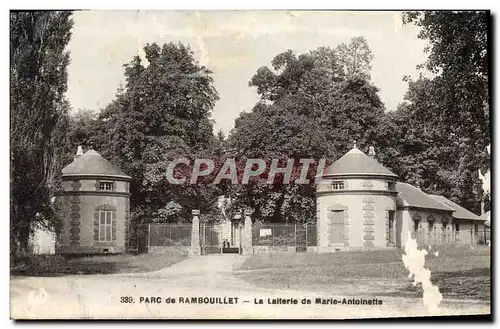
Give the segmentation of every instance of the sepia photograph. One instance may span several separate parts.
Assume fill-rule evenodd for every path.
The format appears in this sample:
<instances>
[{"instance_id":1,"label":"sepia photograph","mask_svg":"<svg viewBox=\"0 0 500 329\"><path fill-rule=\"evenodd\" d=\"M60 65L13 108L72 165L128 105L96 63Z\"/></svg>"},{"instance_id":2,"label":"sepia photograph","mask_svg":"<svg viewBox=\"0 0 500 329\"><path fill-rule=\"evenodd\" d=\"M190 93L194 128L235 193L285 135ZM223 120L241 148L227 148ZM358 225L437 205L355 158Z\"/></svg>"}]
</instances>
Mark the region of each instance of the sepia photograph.
<instances>
[{"instance_id":1,"label":"sepia photograph","mask_svg":"<svg viewBox=\"0 0 500 329\"><path fill-rule=\"evenodd\" d=\"M10 320L183 319L195 320L267 320L454 319L458 316L492 322L491 139L491 99L492 13L488 10L356 10L10 10L10 133L10 265L9 280Z\"/></svg>"}]
</instances>

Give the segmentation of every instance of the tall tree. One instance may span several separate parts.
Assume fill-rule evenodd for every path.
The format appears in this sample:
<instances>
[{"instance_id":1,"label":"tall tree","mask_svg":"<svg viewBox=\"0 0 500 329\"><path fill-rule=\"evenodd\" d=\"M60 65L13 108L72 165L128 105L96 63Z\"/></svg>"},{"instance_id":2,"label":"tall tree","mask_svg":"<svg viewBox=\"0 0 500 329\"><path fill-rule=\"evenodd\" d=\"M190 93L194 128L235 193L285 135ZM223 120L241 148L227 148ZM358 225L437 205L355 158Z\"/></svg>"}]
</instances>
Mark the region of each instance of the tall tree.
<instances>
[{"instance_id":1,"label":"tall tree","mask_svg":"<svg viewBox=\"0 0 500 329\"><path fill-rule=\"evenodd\" d=\"M349 45L341 45L336 48L322 47L305 54L296 55L290 50L277 55L272 61L272 69L265 67L259 68L248 84L255 87L261 98L250 113L244 113L238 118L228 140L231 147L240 157L261 157L269 161L273 158L306 158L335 160L352 147L353 140L366 147L375 141L377 127L384 114L384 107L377 93L378 89L369 81L369 73L371 52L363 38L354 38ZM246 206L254 208L256 218L269 221L283 221L298 222L315 221L315 185L285 185L278 183L273 185L247 185L231 188L234 207L242 208Z\"/></svg>"},{"instance_id":2,"label":"tall tree","mask_svg":"<svg viewBox=\"0 0 500 329\"><path fill-rule=\"evenodd\" d=\"M374 56L369 47L367 41L364 37L354 37L348 45L342 44L337 47L337 52L346 77L361 76L369 80L370 79L371 61L373 60Z\"/></svg>"},{"instance_id":3,"label":"tall tree","mask_svg":"<svg viewBox=\"0 0 500 329\"><path fill-rule=\"evenodd\" d=\"M479 76L487 82L488 74L488 62L487 45L488 25L490 22L490 17L488 11L426 11L424 12L407 12L403 13L403 23L408 24L412 23L422 28L418 36L418 38L429 41L426 50L429 54L427 62L422 64L422 66L437 74L441 69L443 73L452 74L473 74Z\"/></svg>"},{"instance_id":4,"label":"tall tree","mask_svg":"<svg viewBox=\"0 0 500 329\"><path fill-rule=\"evenodd\" d=\"M182 44L169 43L162 46L153 43L143 48L148 63L144 63L139 56L134 57L131 62L125 65L126 86L99 116L96 127L101 132L93 138L94 145L103 155L119 166L133 178L131 185L131 211L139 218L148 220L154 217L167 220L175 214L177 220L189 218L191 209L201 206L203 213L211 212L216 206L217 190L207 186L183 185L173 185L168 182L165 173L168 165L171 161L181 157L193 159L198 156L208 156L216 143L216 139L212 132L213 124L210 118L211 112L218 98L210 71L197 63L190 48Z\"/></svg>"},{"instance_id":5,"label":"tall tree","mask_svg":"<svg viewBox=\"0 0 500 329\"><path fill-rule=\"evenodd\" d=\"M488 96L488 75L487 30L489 19L488 13L484 11L459 11L455 12L443 11L428 11L403 13L404 24L413 23L422 28L419 37L430 42L426 50L429 54L428 60L419 67L430 70L434 75L432 79L422 77L415 81L410 81L406 101L399 115L405 118L405 124L412 122L412 131L421 131L420 138L425 137L428 141L409 151L415 156L420 158L421 163L428 163L427 170L434 168L434 174L425 177L410 166L401 174L405 177L409 175L418 180L432 192L440 192L458 202L477 212L479 207L481 195L478 170L487 168L487 158L486 147L490 142L490 130Z\"/></svg>"},{"instance_id":6,"label":"tall tree","mask_svg":"<svg viewBox=\"0 0 500 329\"><path fill-rule=\"evenodd\" d=\"M65 49L70 39L72 23L70 12L44 11L10 12L10 43L11 55L10 78L10 124L11 140L10 145L11 175L10 182L11 204L10 210L11 226L11 251L14 255L28 247L29 236L36 222L42 219L50 219L54 217L53 209L50 199L53 193L53 179L60 169L60 163L54 160L67 124L65 115L69 107L64 97L67 87L67 68L69 61L69 54Z\"/></svg>"}]
</instances>

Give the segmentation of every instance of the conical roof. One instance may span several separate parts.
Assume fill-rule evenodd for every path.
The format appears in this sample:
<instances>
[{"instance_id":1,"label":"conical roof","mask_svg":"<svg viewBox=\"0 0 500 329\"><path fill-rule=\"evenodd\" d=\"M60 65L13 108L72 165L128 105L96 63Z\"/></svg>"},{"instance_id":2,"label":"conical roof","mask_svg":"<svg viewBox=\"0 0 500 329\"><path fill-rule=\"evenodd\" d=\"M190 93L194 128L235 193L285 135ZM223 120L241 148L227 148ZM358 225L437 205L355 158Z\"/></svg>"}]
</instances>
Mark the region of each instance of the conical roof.
<instances>
[{"instance_id":1,"label":"conical roof","mask_svg":"<svg viewBox=\"0 0 500 329\"><path fill-rule=\"evenodd\" d=\"M97 152L91 149L86 152L82 155L76 157L72 163L63 168L62 173L63 177L68 176L113 176L118 178L131 179L131 177L127 175L119 168L104 158Z\"/></svg>"},{"instance_id":2,"label":"conical roof","mask_svg":"<svg viewBox=\"0 0 500 329\"><path fill-rule=\"evenodd\" d=\"M367 176L384 176L397 178L397 176L372 157L367 155L354 146L351 150L327 168L324 173L323 177L350 176L360 175Z\"/></svg>"}]
</instances>

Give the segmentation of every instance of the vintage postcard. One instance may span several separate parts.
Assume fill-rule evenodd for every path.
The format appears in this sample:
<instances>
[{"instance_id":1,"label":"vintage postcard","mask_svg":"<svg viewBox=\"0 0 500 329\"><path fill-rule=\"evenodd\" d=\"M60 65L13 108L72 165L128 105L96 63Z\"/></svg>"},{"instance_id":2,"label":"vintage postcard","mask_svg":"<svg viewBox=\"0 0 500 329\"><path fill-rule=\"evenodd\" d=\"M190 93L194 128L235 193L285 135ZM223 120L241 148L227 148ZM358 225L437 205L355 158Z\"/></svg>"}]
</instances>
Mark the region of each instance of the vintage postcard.
<instances>
[{"instance_id":1,"label":"vintage postcard","mask_svg":"<svg viewBox=\"0 0 500 329\"><path fill-rule=\"evenodd\" d=\"M464 315L491 320L490 137L489 69L491 16L489 11L125 11L12 11L10 15L10 312L11 319L342 319L438 317Z\"/></svg>"}]
</instances>

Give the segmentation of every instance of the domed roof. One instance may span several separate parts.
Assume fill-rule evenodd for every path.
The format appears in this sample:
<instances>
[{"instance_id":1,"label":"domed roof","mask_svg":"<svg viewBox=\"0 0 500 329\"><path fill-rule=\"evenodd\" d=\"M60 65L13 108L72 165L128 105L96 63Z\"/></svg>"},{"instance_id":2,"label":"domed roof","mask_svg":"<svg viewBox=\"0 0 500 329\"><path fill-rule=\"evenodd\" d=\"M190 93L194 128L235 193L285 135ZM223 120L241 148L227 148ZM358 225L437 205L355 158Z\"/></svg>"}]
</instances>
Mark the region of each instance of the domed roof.
<instances>
[{"instance_id":1,"label":"domed roof","mask_svg":"<svg viewBox=\"0 0 500 329\"><path fill-rule=\"evenodd\" d=\"M365 176L367 175L392 177L396 178L397 176L372 157L367 155L354 146L351 150L327 168L324 172L323 178L324 177L350 176L361 175Z\"/></svg>"},{"instance_id":2,"label":"domed roof","mask_svg":"<svg viewBox=\"0 0 500 329\"><path fill-rule=\"evenodd\" d=\"M125 179L131 179L131 177L127 175L120 169L104 158L97 152L91 149L81 155L76 157L73 162L68 165L62 169L62 173L63 177L72 176L113 176Z\"/></svg>"}]
</instances>

